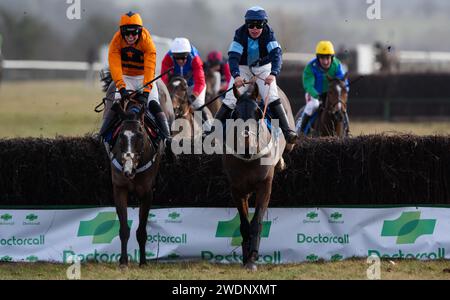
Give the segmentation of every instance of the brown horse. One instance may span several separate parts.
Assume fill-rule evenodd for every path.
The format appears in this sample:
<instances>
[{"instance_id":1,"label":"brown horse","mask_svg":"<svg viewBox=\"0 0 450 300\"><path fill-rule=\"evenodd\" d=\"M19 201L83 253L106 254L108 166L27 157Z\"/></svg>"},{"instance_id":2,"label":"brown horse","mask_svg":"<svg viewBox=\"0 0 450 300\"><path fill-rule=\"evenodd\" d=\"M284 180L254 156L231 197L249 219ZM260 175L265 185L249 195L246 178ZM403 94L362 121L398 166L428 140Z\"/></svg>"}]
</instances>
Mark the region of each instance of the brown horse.
<instances>
[{"instance_id":1,"label":"brown horse","mask_svg":"<svg viewBox=\"0 0 450 300\"><path fill-rule=\"evenodd\" d=\"M207 103L219 94L220 90L221 81L221 77L220 72L214 70L210 68L208 68L205 73L206 89L206 93L205 102ZM218 99L207 106L211 112L214 116L220 108L221 104L221 103L220 99Z\"/></svg>"},{"instance_id":2,"label":"brown horse","mask_svg":"<svg viewBox=\"0 0 450 300\"><path fill-rule=\"evenodd\" d=\"M258 88L255 84L251 93L240 94L235 88L234 93L237 99L236 107L232 115L232 120L246 122L243 126L227 126L226 133L227 138L226 147L227 152L222 157L224 171L227 175L231 188L232 198L237 206L240 217L240 231L243 239L242 244L243 265L250 270L255 271L258 257L263 218L266 213L270 199L273 179L277 164L283 164L282 155L286 145L281 129L274 127L272 121L272 132L270 132L263 118L263 113L257 103ZM257 194L254 217L249 222L249 205L248 201L253 193ZM237 137L245 138L243 143L236 142ZM234 141L234 145L229 145L229 141ZM243 149L242 153L235 149Z\"/></svg>"},{"instance_id":3,"label":"brown horse","mask_svg":"<svg viewBox=\"0 0 450 300\"><path fill-rule=\"evenodd\" d=\"M172 102L175 118L176 119L183 119L187 122L180 122L180 127L173 129L174 140L178 141L182 139L192 139L201 138L202 134L202 123L201 112L196 112L197 117L194 116L195 110L189 102L189 89L186 79L180 76L173 76L170 80L167 86ZM207 114L209 119L214 118L208 108L203 108Z\"/></svg>"},{"instance_id":4,"label":"brown horse","mask_svg":"<svg viewBox=\"0 0 450 300\"><path fill-rule=\"evenodd\" d=\"M328 76L329 87L328 92L321 97L321 103L317 112L317 117L312 117L312 124L308 134L311 136L332 136L343 137L348 136L348 128L345 128L345 124L344 120L347 107L348 92L347 91L346 81L348 77L347 73L343 80L336 78L332 78ZM304 108L303 106L296 115L297 124L300 124L300 118L303 113ZM302 134L298 125L297 127L297 133L300 137Z\"/></svg>"},{"instance_id":5,"label":"brown horse","mask_svg":"<svg viewBox=\"0 0 450 300\"><path fill-rule=\"evenodd\" d=\"M128 263L127 245L130 234L130 230L127 219L127 206L129 194L134 193L139 201L140 205L139 216L139 224L136 235L139 246L139 266L146 265L146 254L145 247L147 239L147 224L148 216L153 197L153 188L160 165L161 157L164 146L162 141L158 140L151 140L152 131L145 127L144 122L144 116L145 104L134 102L134 100L129 102L126 111L120 105L116 109L122 121L119 130L118 137L111 152L106 148L111 160L111 173L113 189L113 196L120 224L119 234L121 243L121 256L119 261L121 267L126 267Z\"/></svg>"},{"instance_id":6,"label":"brown horse","mask_svg":"<svg viewBox=\"0 0 450 300\"><path fill-rule=\"evenodd\" d=\"M163 81L160 79L156 81L156 86L158 90L160 104L163 111L166 114L168 121L170 127L175 119L175 115L174 112L173 105L170 94L166 86Z\"/></svg>"}]
</instances>

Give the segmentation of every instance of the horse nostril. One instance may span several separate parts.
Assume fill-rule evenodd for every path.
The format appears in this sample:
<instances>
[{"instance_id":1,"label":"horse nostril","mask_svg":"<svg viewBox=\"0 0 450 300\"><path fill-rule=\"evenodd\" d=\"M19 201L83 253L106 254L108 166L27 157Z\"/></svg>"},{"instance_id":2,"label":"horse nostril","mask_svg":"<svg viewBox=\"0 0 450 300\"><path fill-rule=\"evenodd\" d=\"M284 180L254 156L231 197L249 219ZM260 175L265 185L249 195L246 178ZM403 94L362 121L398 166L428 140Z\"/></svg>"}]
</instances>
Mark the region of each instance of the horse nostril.
<instances>
[{"instance_id":1,"label":"horse nostril","mask_svg":"<svg viewBox=\"0 0 450 300\"><path fill-rule=\"evenodd\" d=\"M126 177L130 179L133 179L135 175L134 172L130 171L126 171L124 172Z\"/></svg>"}]
</instances>

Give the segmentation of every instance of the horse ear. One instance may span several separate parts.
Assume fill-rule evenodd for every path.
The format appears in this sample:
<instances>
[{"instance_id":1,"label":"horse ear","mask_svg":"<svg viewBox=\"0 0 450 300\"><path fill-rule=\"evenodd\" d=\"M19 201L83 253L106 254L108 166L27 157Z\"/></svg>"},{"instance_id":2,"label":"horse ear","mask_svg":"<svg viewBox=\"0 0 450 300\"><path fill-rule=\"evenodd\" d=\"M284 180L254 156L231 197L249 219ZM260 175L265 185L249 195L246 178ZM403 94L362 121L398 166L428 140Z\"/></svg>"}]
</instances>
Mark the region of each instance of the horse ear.
<instances>
[{"instance_id":1,"label":"horse ear","mask_svg":"<svg viewBox=\"0 0 450 300\"><path fill-rule=\"evenodd\" d=\"M233 93L236 99L238 99L242 96L241 95L238 90L237 88L233 83Z\"/></svg>"},{"instance_id":2,"label":"horse ear","mask_svg":"<svg viewBox=\"0 0 450 300\"><path fill-rule=\"evenodd\" d=\"M111 108L111 110L112 110L117 113L122 120L126 119L126 114L122 107L122 105L118 102L116 102L116 104L115 102Z\"/></svg>"}]
</instances>

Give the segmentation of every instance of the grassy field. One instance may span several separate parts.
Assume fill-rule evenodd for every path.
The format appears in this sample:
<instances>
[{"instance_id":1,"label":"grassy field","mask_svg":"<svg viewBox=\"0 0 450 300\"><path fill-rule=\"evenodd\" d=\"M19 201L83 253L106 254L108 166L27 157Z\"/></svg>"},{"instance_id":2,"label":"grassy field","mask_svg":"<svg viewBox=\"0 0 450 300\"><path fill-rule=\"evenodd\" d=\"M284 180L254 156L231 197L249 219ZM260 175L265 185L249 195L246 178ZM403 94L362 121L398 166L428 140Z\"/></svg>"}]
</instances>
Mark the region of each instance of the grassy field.
<instances>
[{"instance_id":1,"label":"grassy field","mask_svg":"<svg viewBox=\"0 0 450 300\"><path fill-rule=\"evenodd\" d=\"M81 264L81 279L147 279L170 280L202 279L233 280L288 280L311 279L349 279L362 280L367 279L367 269L370 265L363 259L352 259L338 262L324 262L260 266L257 272L251 272L247 271L237 264L229 265L217 265L204 262L157 263L153 262L141 269L135 264L131 264L128 269L122 270L115 264L99 264L93 263ZM388 261L381 261L380 275L381 279L404 280L441 279L450 280L450 261L429 261L425 262L412 260L408 261L404 260ZM66 273L68 265L44 263L0 263L0 279L53 279L62 280L67 279Z\"/></svg>"},{"instance_id":2,"label":"grassy field","mask_svg":"<svg viewBox=\"0 0 450 300\"><path fill-rule=\"evenodd\" d=\"M89 86L83 81L37 81L33 82L11 82L3 83L0 87L0 137L53 137L57 135L72 136L81 136L87 133L97 132L101 122L101 114L97 114L93 110L96 105L104 96L99 85ZM420 135L437 134L450 134L450 121L444 122L411 123L405 122L398 123L378 122L351 122L351 129L352 135L384 133L388 134L407 133Z\"/></svg>"},{"instance_id":3,"label":"grassy field","mask_svg":"<svg viewBox=\"0 0 450 300\"><path fill-rule=\"evenodd\" d=\"M0 137L25 137L29 136L38 137L53 137L57 135L74 136L84 135L85 133L97 131L100 124L102 114L95 113L94 108L101 100L103 96L100 86L88 86L82 81L71 82L67 81L38 81L23 83L19 82L3 83L0 89Z\"/></svg>"}]
</instances>

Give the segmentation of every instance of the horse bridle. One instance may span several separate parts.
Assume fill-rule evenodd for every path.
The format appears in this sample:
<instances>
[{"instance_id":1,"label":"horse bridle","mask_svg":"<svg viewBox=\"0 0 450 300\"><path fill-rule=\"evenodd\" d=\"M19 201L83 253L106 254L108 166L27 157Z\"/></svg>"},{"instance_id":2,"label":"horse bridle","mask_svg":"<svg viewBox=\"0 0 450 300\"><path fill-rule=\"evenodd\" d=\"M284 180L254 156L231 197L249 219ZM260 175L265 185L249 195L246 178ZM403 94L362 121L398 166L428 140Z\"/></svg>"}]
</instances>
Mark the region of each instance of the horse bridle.
<instances>
[{"instance_id":1,"label":"horse bridle","mask_svg":"<svg viewBox=\"0 0 450 300\"><path fill-rule=\"evenodd\" d=\"M188 100L188 89L182 86L183 85L180 81L180 84L176 86L174 86L174 92L171 96L171 98L176 98L180 104L186 103L190 102ZM174 108L175 118L181 118L186 117L189 113L189 109L184 109L186 110L181 109L182 105L180 105L176 108ZM182 97L178 95L177 95L176 91L181 88L183 88L186 96ZM186 105L187 108L189 108L189 105Z\"/></svg>"},{"instance_id":2,"label":"horse bridle","mask_svg":"<svg viewBox=\"0 0 450 300\"><path fill-rule=\"evenodd\" d=\"M338 122L342 120L343 116L342 106L343 107L347 106L346 105L346 103L342 100L342 96L339 92L337 99L337 102L333 104L328 107L327 112L333 119L333 120ZM330 94L328 93L327 92L326 103L327 101L328 103ZM335 107L339 105L341 105L341 109L338 109Z\"/></svg>"},{"instance_id":3,"label":"horse bridle","mask_svg":"<svg viewBox=\"0 0 450 300\"><path fill-rule=\"evenodd\" d=\"M274 144L272 137L269 142L262 150L258 147L260 147L260 143L258 143L257 148L257 153L253 154L249 157L245 157L241 154L234 153L234 151L228 147L225 142L226 147L230 153L234 156L242 160L247 161L252 161L260 158L264 156L271 151L272 148ZM260 132L260 122L264 122L264 118L260 118L255 120L256 121L257 121L256 133L250 130L245 130L240 134L245 138L249 137L252 135L256 137L256 140L259 140ZM256 99L252 99L252 101L256 102L257 106L257 110L260 112L262 117L263 117L263 112L257 103ZM234 110L230 113L232 117L235 111L235 110ZM271 118L270 116L267 117Z\"/></svg>"}]
</instances>

